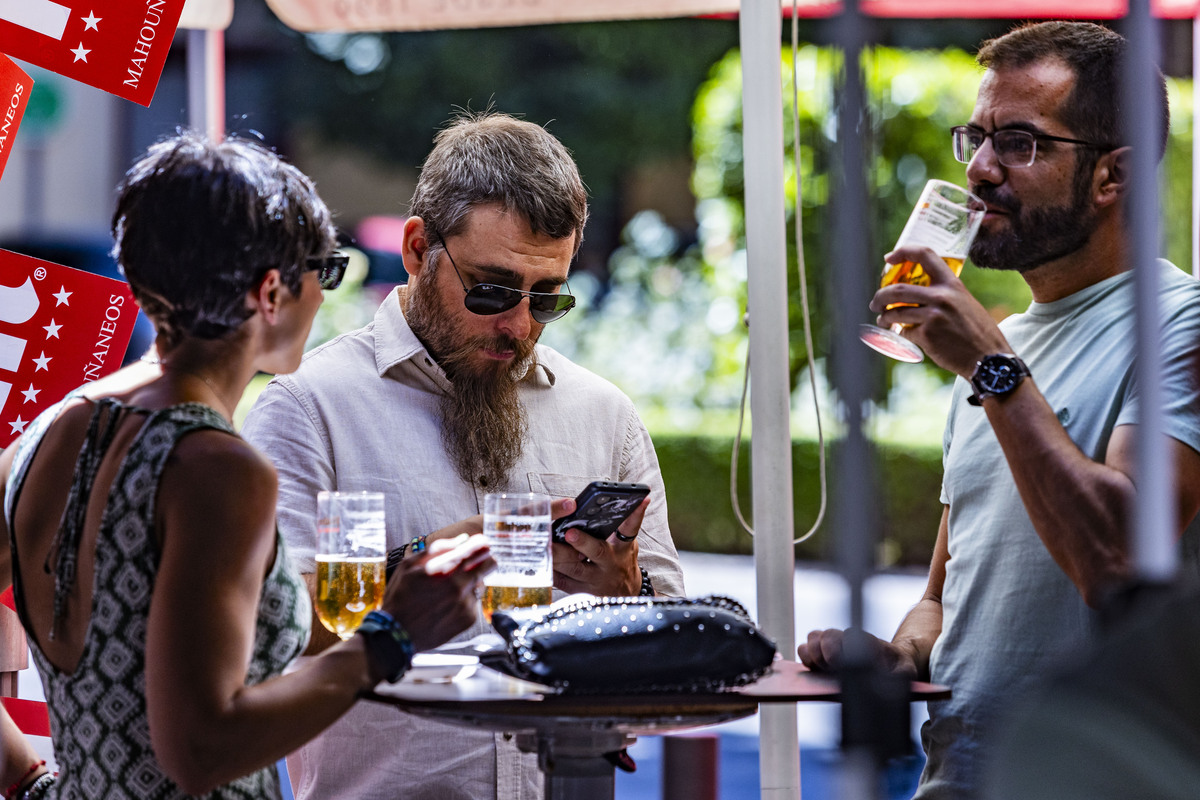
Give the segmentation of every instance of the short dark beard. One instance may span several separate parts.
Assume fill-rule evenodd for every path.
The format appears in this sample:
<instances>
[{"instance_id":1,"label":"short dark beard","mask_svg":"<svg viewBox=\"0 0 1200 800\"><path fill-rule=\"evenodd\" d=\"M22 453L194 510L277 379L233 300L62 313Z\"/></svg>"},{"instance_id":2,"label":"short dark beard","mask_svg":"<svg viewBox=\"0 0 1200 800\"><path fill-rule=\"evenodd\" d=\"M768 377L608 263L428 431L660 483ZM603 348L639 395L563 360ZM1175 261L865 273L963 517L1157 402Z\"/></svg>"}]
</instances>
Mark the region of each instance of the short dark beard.
<instances>
[{"instance_id":1,"label":"short dark beard","mask_svg":"<svg viewBox=\"0 0 1200 800\"><path fill-rule=\"evenodd\" d=\"M440 308L435 307L431 270L425 270L409 288L404 309L408 324L453 383L453 391L442 394L440 402L443 444L460 477L467 483L489 489L497 489L508 485L511 471L521 455L528 428L525 410L518 393L519 380L532 365L535 339L516 341L506 337L482 337L463 341ZM513 360L478 366L480 348L498 351L513 350Z\"/></svg>"},{"instance_id":2,"label":"short dark beard","mask_svg":"<svg viewBox=\"0 0 1200 800\"><path fill-rule=\"evenodd\" d=\"M970 259L980 268L1026 272L1079 250L1088 242L1098 225L1098 216L1089 196L1092 171L1085 158L1077 167L1073 183L1071 204L1062 206L1024 210L1021 201L1001 193L998 186L987 184L974 187L973 191L989 204L1007 211L1010 230L991 236L981 229L970 249Z\"/></svg>"}]
</instances>

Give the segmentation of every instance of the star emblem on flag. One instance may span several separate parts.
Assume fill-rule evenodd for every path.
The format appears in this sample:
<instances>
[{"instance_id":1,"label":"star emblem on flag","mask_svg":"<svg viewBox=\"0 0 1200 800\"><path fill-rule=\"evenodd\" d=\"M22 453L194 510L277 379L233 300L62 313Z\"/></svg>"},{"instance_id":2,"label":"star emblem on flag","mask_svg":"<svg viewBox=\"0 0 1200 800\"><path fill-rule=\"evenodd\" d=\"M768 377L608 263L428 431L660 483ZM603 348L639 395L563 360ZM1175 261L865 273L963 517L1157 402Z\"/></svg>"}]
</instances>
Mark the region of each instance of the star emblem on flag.
<instances>
[{"instance_id":1,"label":"star emblem on flag","mask_svg":"<svg viewBox=\"0 0 1200 800\"><path fill-rule=\"evenodd\" d=\"M80 385L104 377L120 367L139 311L126 282L71 268L0 249L0 448L8 446L15 437L26 431L30 422ZM8 0L0 0L2 10Z\"/></svg>"},{"instance_id":2,"label":"star emblem on flag","mask_svg":"<svg viewBox=\"0 0 1200 800\"><path fill-rule=\"evenodd\" d=\"M0 48L5 56L27 62L146 106L150 105L175 35L185 0L148 0L144 2L112 0L0 0ZM98 5L105 14L102 18L94 11ZM203 0L199 5L208 6L213 0Z\"/></svg>"}]
</instances>

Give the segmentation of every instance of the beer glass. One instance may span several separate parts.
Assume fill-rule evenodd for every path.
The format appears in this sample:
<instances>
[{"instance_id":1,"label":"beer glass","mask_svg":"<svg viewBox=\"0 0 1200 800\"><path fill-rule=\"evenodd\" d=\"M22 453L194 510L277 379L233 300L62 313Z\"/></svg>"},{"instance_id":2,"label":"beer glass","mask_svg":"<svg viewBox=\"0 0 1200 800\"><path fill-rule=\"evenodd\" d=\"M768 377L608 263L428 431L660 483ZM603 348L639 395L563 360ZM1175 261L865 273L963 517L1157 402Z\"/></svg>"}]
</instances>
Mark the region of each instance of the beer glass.
<instances>
[{"instance_id":1,"label":"beer glass","mask_svg":"<svg viewBox=\"0 0 1200 800\"><path fill-rule=\"evenodd\" d=\"M483 531L498 567L483 577L484 588L481 603L482 613L489 622L494 611L551 604L552 594L552 565L550 551L550 498L544 494L524 493L487 493L484 500Z\"/></svg>"},{"instance_id":2,"label":"beer glass","mask_svg":"<svg viewBox=\"0 0 1200 800\"><path fill-rule=\"evenodd\" d=\"M316 593L316 609L318 617L326 628L344 640L353 635L367 613L381 606L384 594L386 553L385 534L384 495L379 492L347 492L323 491L318 493L318 539L316 555L317 588Z\"/></svg>"},{"instance_id":3,"label":"beer glass","mask_svg":"<svg viewBox=\"0 0 1200 800\"><path fill-rule=\"evenodd\" d=\"M924 188L896 244L896 248L908 246L928 246L947 263L956 275L960 274L971 244L984 218L986 206L982 200L965 189L941 180L930 180ZM859 330L860 339L878 352L901 361L915 363L923 361L924 355L917 345L901 336L904 325L894 324L890 330L863 323ZM921 264L905 261L895 264L885 264L881 281L881 288L897 283L929 286L930 279Z\"/></svg>"}]
</instances>

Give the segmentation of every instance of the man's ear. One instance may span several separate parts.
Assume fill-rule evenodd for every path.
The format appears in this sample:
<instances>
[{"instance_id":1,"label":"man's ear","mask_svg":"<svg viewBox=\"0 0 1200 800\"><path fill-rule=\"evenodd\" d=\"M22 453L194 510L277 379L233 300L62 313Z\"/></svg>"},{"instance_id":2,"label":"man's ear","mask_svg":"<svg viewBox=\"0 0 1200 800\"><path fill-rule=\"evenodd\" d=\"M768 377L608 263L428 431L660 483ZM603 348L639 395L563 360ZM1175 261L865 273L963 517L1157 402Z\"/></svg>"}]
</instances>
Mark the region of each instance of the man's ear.
<instances>
[{"instance_id":1,"label":"man's ear","mask_svg":"<svg viewBox=\"0 0 1200 800\"><path fill-rule=\"evenodd\" d=\"M403 229L401 254L403 259L404 266L411 279L416 278L427 263L428 251L430 246L429 233L422 218L415 216L411 216L406 219Z\"/></svg>"},{"instance_id":2,"label":"man's ear","mask_svg":"<svg viewBox=\"0 0 1200 800\"><path fill-rule=\"evenodd\" d=\"M1094 197L1097 206L1105 206L1113 204L1127 191L1129 185L1131 148L1126 146L1102 154L1097 163L1094 173Z\"/></svg>"},{"instance_id":3,"label":"man's ear","mask_svg":"<svg viewBox=\"0 0 1200 800\"><path fill-rule=\"evenodd\" d=\"M283 299L283 294L289 291L282 281L281 273L278 268L269 269L257 286L247 292L247 307L262 313L264 321L272 324L276 322Z\"/></svg>"}]
</instances>

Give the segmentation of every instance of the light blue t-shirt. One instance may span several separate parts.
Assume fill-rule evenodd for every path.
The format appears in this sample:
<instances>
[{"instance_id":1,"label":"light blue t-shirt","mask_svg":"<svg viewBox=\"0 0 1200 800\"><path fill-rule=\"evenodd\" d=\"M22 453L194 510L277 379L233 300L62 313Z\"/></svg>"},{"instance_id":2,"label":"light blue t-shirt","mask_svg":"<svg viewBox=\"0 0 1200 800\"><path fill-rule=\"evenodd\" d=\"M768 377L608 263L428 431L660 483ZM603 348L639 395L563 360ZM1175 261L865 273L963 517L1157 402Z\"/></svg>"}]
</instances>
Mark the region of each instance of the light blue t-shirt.
<instances>
[{"instance_id":1,"label":"light blue t-shirt","mask_svg":"<svg viewBox=\"0 0 1200 800\"><path fill-rule=\"evenodd\" d=\"M921 732L928 759L917 798L968 798L981 789L977 783L995 717L1049 670L1051 665L1089 639L1097 620L1073 584L1051 557L1033 528L998 442L983 409L969 405L970 384L958 378L945 431L942 500L949 508L949 558L943 592L943 628L930 656L932 681L952 687L952 699L929 704L930 718ZM1033 303L1026 312L1006 319L1000 326L1015 352L1027 363L1037 385L1074 443L1090 458L1102 463L1115 426L1138 423L1139 390L1134 368L1134 273L1127 271L1052 303ZM1167 262L1159 261L1166 434L1200 452L1200 283ZM1200 539L1200 524L1194 521L1184 536L1185 570L1196 572L1195 546Z\"/></svg>"}]
</instances>

